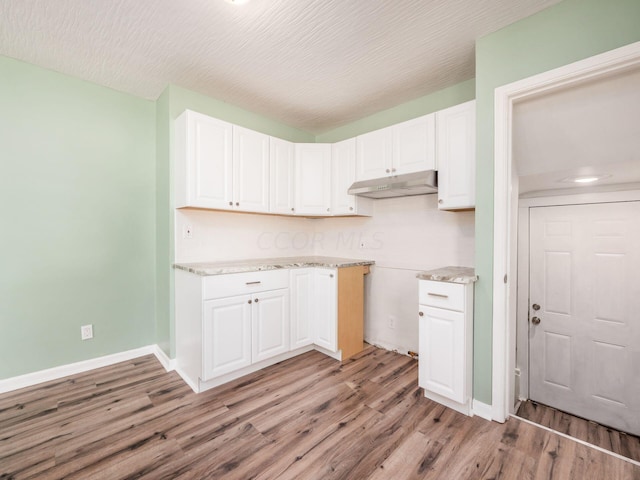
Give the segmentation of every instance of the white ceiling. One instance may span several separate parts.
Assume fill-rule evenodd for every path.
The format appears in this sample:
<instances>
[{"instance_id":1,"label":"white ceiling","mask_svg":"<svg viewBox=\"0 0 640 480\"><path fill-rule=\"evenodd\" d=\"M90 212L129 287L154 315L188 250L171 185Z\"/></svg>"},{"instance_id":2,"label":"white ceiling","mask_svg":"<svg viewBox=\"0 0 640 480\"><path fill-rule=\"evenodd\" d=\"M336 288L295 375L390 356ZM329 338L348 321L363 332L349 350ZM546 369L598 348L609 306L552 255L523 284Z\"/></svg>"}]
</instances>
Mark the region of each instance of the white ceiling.
<instances>
[{"instance_id":1,"label":"white ceiling","mask_svg":"<svg viewBox=\"0 0 640 480\"><path fill-rule=\"evenodd\" d=\"M312 133L319 133L384 109L474 77L474 40L560 1L552 0L256 0L239 7L219 0L4 0L0 1L0 54L12 57L149 99L156 99L169 82L231 103Z\"/></svg>"},{"instance_id":2,"label":"white ceiling","mask_svg":"<svg viewBox=\"0 0 640 480\"><path fill-rule=\"evenodd\" d=\"M520 193L568 188L576 186L560 181L573 175L609 175L596 185L611 185L632 184L640 182L640 68L617 75L557 91L547 95L527 100L514 106L513 125L513 153L520 182ZM579 188L595 185L590 183Z\"/></svg>"}]
</instances>

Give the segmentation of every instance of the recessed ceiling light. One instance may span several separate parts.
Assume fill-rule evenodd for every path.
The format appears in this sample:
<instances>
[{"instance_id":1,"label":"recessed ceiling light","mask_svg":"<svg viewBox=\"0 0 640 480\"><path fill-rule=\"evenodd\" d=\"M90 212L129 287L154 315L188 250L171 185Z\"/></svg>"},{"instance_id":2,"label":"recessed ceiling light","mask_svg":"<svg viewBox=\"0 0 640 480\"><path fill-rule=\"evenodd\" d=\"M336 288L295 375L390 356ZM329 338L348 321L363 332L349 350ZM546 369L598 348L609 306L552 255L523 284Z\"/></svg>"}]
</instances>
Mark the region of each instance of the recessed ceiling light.
<instances>
[{"instance_id":1,"label":"recessed ceiling light","mask_svg":"<svg viewBox=\"0 0 640 480\"><path fill-rule=\"evenodd\" d=\"M586 175L567 177L559 181L561 182L566 183L576 183L583 184L592 183L611 176L610 174L600 174L598 175Z\"/></svg>"},{"instance_id":2,"label":"recessed ceiling light","mask_svg":"<svg viewBox=\"0 0 640 480\"><path fill-rule=\"evenodd\" d=\"M249 2L251 0L225 0L226 2L231 4L238 5L244 4Z\"/></svg>"}]
</instances>

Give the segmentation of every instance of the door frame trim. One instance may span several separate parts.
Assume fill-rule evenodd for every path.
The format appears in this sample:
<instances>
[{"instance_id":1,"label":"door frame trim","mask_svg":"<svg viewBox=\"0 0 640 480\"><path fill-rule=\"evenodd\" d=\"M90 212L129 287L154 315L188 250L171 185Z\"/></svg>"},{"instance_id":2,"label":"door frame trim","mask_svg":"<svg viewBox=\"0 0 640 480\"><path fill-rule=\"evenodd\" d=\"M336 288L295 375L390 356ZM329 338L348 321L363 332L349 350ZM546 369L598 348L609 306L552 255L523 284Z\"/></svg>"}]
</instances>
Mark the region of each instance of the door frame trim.
<instances>
[{"instance_id":1,"label":"door frame trim","mask_svg":"<svg viewBox=\"0 0 640 480\"><path fill-rule=\"evenodd\" d=\"M542 207L634 202L640 202L640 189L634 190L611 192L588 193L571 195L559 195L543 197L520 199L518 207L518 228L517 253L518 257L516 339L516 368L519 373L519 383L516 379L514 401L523 401L529 399L529 348L528 323L529 299L530 245L529 241L530 223L530 209Z\"/></svg>"},{"instance_id":2,"label":"door frame trim","mask_svg":"<svg viewBox=\"0 0 640 480\"><path fill-rule=\"evenodd\" d=\"M515 380L513 373L515 369L517 289L518 268L517 263L518 179L512 156L512 119L514 102L536 95L547 93L576 83L594 79L632 68L640 63L640 41L515 82L496 88L494 98L494 152L493 245L493 289L492 352L492 415L494 420L504 422L514 410Z\"/></svg>"}]
</instances>

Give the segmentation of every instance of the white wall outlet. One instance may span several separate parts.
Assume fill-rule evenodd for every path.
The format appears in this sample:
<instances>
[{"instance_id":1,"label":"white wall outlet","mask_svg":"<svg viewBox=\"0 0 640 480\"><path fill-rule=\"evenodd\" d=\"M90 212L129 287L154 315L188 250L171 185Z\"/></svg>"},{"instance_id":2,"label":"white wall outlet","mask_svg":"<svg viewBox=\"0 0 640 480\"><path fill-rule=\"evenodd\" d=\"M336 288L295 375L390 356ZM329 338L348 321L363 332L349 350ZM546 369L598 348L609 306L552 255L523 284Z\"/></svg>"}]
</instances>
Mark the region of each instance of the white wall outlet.
<instances>
[{"instance_id":1,"label":"white wall outlet","mask_svg":"<svg viewBox=\"0 0 640 480\"><path fill-rule=\"evenodd\" d=\"M82 340L86 340L94 338L93 337L93 329L91 324L89 325L85 325L81 326L81 336Z\"/></svg>"},{"instance_id":2,"label":"white wall outlet","mask_svg":"<svg viewBox=\"0 0 640 480\"><path fill-rule=\"evenodd\" d=\"M396 318L393 316L389 316L388 319L388 328L391 329L395 329L396 325Z\"/></svg>"},{"instance_id":3,"label":"white wall outlet","mask_svg":"<svg viewBox=\"0 0 640 480\"><path fill-rule=\"evenodd\" d=\"M191 225L185 225L183 228L183 238L188 239L192 239L193 237L193 226Z\"/></svg>"}]
</instances>

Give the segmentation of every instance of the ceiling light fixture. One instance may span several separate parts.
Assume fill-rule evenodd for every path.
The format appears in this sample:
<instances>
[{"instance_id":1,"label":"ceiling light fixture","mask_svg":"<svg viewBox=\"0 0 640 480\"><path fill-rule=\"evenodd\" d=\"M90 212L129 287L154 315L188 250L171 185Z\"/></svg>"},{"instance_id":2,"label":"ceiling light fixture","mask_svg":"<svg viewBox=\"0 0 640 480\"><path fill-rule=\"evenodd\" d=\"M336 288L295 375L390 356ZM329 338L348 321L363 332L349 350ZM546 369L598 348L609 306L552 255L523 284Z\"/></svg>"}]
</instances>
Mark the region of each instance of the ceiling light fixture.
<instances>
[{"instance_id":1,"label":"ceiling light fixture","mask_svg":"<svg viewBox=\"0 0 640 480\"><path fill-rule=\"evenodd\" d=\"M567 177L559 181L565 183L574 183L583 184L592 183L601 180L612 176L608 174L600 174L598 175L586 175Z\"/></svg>"}]
</instances>

